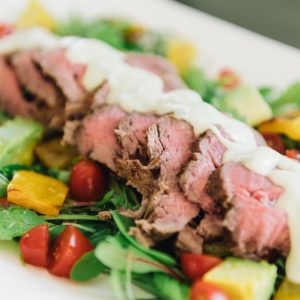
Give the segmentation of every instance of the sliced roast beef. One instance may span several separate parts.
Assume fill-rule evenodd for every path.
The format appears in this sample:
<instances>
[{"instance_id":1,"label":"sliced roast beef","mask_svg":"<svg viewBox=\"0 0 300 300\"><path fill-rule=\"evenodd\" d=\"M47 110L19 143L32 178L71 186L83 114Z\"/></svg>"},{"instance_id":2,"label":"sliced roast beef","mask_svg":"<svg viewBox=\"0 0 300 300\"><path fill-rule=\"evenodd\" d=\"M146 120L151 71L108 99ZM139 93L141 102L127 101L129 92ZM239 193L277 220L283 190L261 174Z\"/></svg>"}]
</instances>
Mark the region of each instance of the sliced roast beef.
<instances>
[{"instance_id":1,"label":"sliced roast beef","mask_svg":"<svg viewBox=\"0 0 300 300\"><path fill-rule=\"evenodd\" d=\"M152 115L145 115L134 113L130 113L121 119L115 132L121 147L118 156L115 161L117 173L119 176L125 178L128 184L137 189L144 197L148 197L152 193L154 186L153 184L155 180L155 170L157 170L159 165L159 159L148 160L146 149L146 136L149 126L157 122L157 118Z\"/></svg>"},{"instance_id":2,"label":"sliced roast beef","mask_svg":"<svg viewBox=\"0 0 300 300\"><path fill-rule=\"evenodd\" d=\"M219 238L222 239L226 236L231 242L230 247L233 253L238 256L255 257L264 257L273 252L278 252L284 255L288 253L290 245L287 218L286 213L275 206L276 201L283 192L283 189L273 183L266 177L251 171L239 163L231 162L225 164L212 173L208 181L206 188L207 193L213 198L216 204L220 208L221 214L207 214L200 224L198 230L199 235L207 240Z\"/></svg>"},{"instance_id":3,"label":"sliced roast beef","mask_svg":"<svg viewBox=\"0 0 300 300\"><path fill-rule=\"evenodd\" d=\"M188 163L184 171L179 180L181 188L186 196L189 200L200 204L201 208L207 212L212 212L218 208L215 204L214 200L209 196L205 190L205 186L210 175L217 167L221 165L224 153L225 153L226 149L214 133L210 129L200 136L200 137L196 147L196 150L193 154L192 160Z\"/></svg>"},{"instance_id":4,"label":"sliced roast beef","mask_svg":"<svg viewBox=\"0 0 300 300\"><path fill-rule=\"evenodd\" d=\"M165 59L161 57L147 54L140 54L128 54L126 59L129 64L135 67L141 68L146 70L159 76L163 80L164 86L165 91L170 91L176 89L184 88L186 87L175 68L170 62Z\"/></svg>"},{"instance_id":5,"label":"sliced roast beef","mask_svg":"<svg viewBox=\"0 0 300 300\"><path fill-rule=\"evenodd\" d=\"M188 224L179 232L176 243L176 248L181 252L186 252L197 253L201 254L203 251L203 237L200 236L197 232L197 230L192 227Z\"/></svg>"},{"instance_id":6,"label":"sliced roast beef","mask_svg":"<svg viewBox=\"0 0 300 300\"><path fill-rule=\"evenodd\" d=\"M117 172L120 176L125 178L129 184L136 188L145 196L147 196L157 190L163 191L174 190L178 190L177 177L178 174L186 163L191 155L191 147L194 141L194 136L192 127L184 121L177 120L167 116L159 118L152 116L133 114L120 123L117 133L121 142L121 149L122 157L116 159Z\"/></svg>"},{"instance_id":7,"label":"sliced roast beef","mask_svg":"<svg viewBox=\"0 0 300 300\"><path fill-rule=\"evenodd\" d=\"M34 105L26 100L23 94L15 73L12 68L3 57L0 56L0 81L1 85L0 94L0 100L1 108L8 112L9 114L14 115L19 115L28 117L31 116L34 110Z\"/></svg>"},{"instance_id":8,"label":"sliced roast beef","mask_svg":"<svg viewBox=\"0 0 300 300\"><path fill-rule=\"evenodd\" d=\"M134 157L135 155L139 155L143 156L143 152L145 152L146 142L146 133L149 127L157 122L158 117L153 115L149 115L134 113L130 113L121 119L115 132L116 132L122 148L121 153L122 158L126 159Z\"/></svg>"},{"instance_id":9,"label":"sliced roast beef","mask_svg":"<svg viewBox=\"0 0 300 300\"><path fill-rule=\"evenodd\" d=\"M191 148L194 141L194 135L192 127L184 121L177 120L167 116L158 118L153 116L145 116L137 114L133 114L125 117L120 123L117 132L121 142L121 152L124 156L116 160L117 171L120 176L126 178L127 183L137 188L142 194L144 198L143 207L144 219L136 221L137 227L131 231L137 239L148 245L179 231L192 219L198 214L199 210L198 206L187 200L179 188L177 181L177 176L191 155Z\"/></svg>"},{"instance_id":10,"label":"sliced roast beef","mask_svg":"<svg viewBox=\"0 0 300 300\"><path fill-rule=\"evenodd\" d=\"M68 60L63 49L56 49L52 50L39 51L33 54L33 58L34 62L39 66L45 75L53 79L67 100L65 110L66 116L71 116L83 113L82 109L87 107L85 101L88 101L89 99L86 94L78 79L78 67L71 64Z\"/></svg>"},{"instance_id":11,"label":"sliced roast beef","mask_svg":"<svg viewBox=\"0 0 300 300\"><path fill-rule=\"evenodd\" d=\"M152 196L144 219L136 221L137 226L142 232L146 233L146 236L151 236L152 240L157 241L164 239L170 235L178 232L182 230L188 222L195 217L196 217L199 212L198 205L195 204L186 199L181 192L172 192L163 194L159 193Z\"/></svg>"},{"instance_id":12,"label":"sliced roast beef","mask_svg":"<svg viewBox=\"0 0 300 300\"><path fill-rule=\"evenodd\" d=\"M34 63L32 59L33 52L27 51L23 51L13 55L11 61L15 71L20 84L24 86L30 93L36 96L39 100L44 100L49 107L54 107L57 105L62 105L63 101L64 101L62 96L59 91L53 83L43 77L40 71Z\"/></svg>"},{"instance_id":13,"label":"sliced roast beef","mask_svg":"<svg viewBox=\"0 0 300 300\"><path fill-rule=\"evenodd\" d=\"M209 178L206 188L206 192L217 202L219 206L226 208L231 206L231 201L234 197L238 197L240 199L251 199L255 202L267 205L273 205L283 192L282 188L274 184L266 177L251 171L239 163L230 162L225 164L213 173Z\"/></svg>"},{"instance_id":14,"label":"sliced roast beef","mask_svg":"<svg viewBox=\"0 0 300 300\"><path fill-rule=\"evenodd\" d=\"M79 150L81 154L86 156L89 155L93 159L104 164L112 170L115 171L115 165L114 161L117 152L119 148L116 136L114 131L122 117L125 117L125 112L116 106L104 106L98 111L90 115L83 119L81 127L78 132L77 139L77 143Z\"/></svg>"}]
</instances>

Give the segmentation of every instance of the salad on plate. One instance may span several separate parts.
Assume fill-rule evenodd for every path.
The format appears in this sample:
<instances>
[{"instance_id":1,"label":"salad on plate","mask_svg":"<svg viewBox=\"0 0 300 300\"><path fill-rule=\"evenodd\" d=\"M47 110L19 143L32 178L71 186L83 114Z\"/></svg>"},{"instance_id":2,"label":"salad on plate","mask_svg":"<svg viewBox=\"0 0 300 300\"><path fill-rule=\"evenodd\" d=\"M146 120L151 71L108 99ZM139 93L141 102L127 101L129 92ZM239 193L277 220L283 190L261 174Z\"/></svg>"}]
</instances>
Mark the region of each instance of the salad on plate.
<instances>
[{"instance_id":1,"label":"salad on plate","mask_svg":"<svg viewBox=\"0 0 300 300\"><path fill-rule=\"evenodd\" d=\"M300 300L300 205L298 199L300 192L300 82L293 83L285 92L272 87L254 87L247 85L237 73L227 68L221 70L215 78L210 78L196 63L197 51L192 43L173 34L157 32L123 19L103 19L83 20L75 16L64 22L56 22L38 2L32 1L15 24L0 24L0 241L17 241L24 263L47 269L51 274L84 283L104 274L110 277L111 288L117 300L136 300L133 284L146 291L149 299L172 300Z\"/></svg>"}]
</instances>

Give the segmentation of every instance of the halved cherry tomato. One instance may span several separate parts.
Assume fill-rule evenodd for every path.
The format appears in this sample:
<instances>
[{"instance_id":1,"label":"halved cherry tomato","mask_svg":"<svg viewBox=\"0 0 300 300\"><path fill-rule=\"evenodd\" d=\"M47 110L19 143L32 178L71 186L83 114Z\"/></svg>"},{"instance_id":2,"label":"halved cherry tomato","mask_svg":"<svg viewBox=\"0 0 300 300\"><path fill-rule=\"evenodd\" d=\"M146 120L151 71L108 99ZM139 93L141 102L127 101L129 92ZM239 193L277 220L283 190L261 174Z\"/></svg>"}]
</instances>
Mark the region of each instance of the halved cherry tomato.
<instances>
[{"instance_id":1,"label":"halved cherry tomato","mask_svg":"<svg viewBox=\"0 0 300 300\"><path fill-rule=\"evenodd\" d=\"M300 162L300 151L295 149L290 149L292 150L286 150L286 156L292 159L294 159Z\"/></svg>"},{"instance_id":2,"label":"halved cherry tomato","mask_svg":"<svg viewBox=\"0 0 300 300\"><path fill-rule=\"evenodd\" d=\"M280 135L279 135L275 133L262 133L262 135L264 138L269 147L270 147L280 153L283 154L285 153L285 148L283 140Z\"/></svg>"},{"instance_id":3,"label":"halved cherry tomato","mask_svg":"<svg viewBox=\"0 0 300 300\"><path fill-rule=\"evenodd\" d=\"M95 201L99 199L105 192L107 188L107 180L103 171L100 166L96 163L88 160L82 160L77 163L74 166L71 174L69 188L70 186L70 191L71 195L75 200L80 201Z\"/></svg>"},{"instance_id":4,"label":"halved cherry tomato","mask_svg":"<svg viewBox=\"0 0 300 300\"><path fill-rule=\"evenodd\" d=\"M230 300L229 296L218 287L212 284L198 280L193 285L191 289L190 296L189 300Z\"/></svg>"},{"instance_id":5,"label":"halved cherry tomato","mask_svg":"<svg viewBox=\"0 0 300 300\"><path fill-rule=\"evenodd\" d=\"M32 229L25 234L20 240L19 244L22 256L25 261L29 264L42 267L46 267L48 262L48 253L50 238L49 230L47 224L42 224Z\"/></svg>"},{"instance_id":6,"label":"halved cherry tomato","mask_svg":"<svg viewBox=\"0 0 300 300\"><path fill-rule=\"evenodd\" d=\"M5 23L1 23L0 26L0 38L9 34L13 31L14 28L13 25Z\"/></svg>"},{"instance_id":7,"label":"halved cherry tomato","mask_svg":"<svg viewBox=\"0 0 300 300\"><path fill-rule=\"evenodd\" d=\"M208 271L222 262L223 260L217 257L216 257L194 253L182 253L180 257L181 268L185 275L189 277L190 279L195 280L200 278Z\"/></svg>"},{"instance_id":8,"label":"halved cherry tomato","mask_svg":"<svg viewBox=\"0 0 300 300\"><path fill-rule=\"evenodd\" d=\"M233 89L240 85L241 82L239 76L232 70L228 69L224 69L220 71L219 76L219 82L222 87L227 90Z\"/></svg>"},{"instance_id":9,"label":"halved cherry tomato","mask_svg":"<svg viewBox=\"0 0 300 300\"><path fill-rule=\"evenodd\" d=\"M49 272L55 275L65 277L69 277L70 272L75 262L83 255L87 252L92 251L93 247L89 240L75 227L69 224L67 227L60 235L57 239L54 245L50 256L48 268Z\"/></svg>"}]
</instances>

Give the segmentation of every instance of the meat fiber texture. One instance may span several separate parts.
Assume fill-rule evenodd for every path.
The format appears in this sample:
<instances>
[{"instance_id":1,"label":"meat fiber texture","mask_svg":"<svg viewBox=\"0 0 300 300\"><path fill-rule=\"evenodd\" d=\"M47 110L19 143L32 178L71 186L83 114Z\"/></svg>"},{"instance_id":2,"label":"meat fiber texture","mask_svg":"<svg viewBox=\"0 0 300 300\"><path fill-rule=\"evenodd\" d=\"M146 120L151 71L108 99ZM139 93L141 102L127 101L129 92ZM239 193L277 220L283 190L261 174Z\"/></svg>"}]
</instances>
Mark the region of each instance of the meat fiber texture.
<instances>
[{"instance_id":1,"label":"meat fiber texture","mask_svg":"<svg viewBox=\"0 0 300 300\"><path fill-rule=\"evenodd\" d=\"M80 154L102 163L122 178L142 195L141 207L137 211L121 210L121 213L136 220L136 227L129 230L139 241L150 246L178 232L177 247L186 251L201 252L205 243L222 241L234 255L249 257L266 257L276 252L286 255L289 251L290 245L286 214L274 205L283 191L268 179L249 170L237 163L222 164L225 148L212 131L208 130L199 137L195 137L192 126L183 120L177 120L169 116L159 116L151 114L127 113L118 106L106 105L106 99L110 90L109 83L105 81L94 92L87 92L81 84L85 66L71 64L67 59L63 48L44 51L38 50L21 52L5 57L0 57L0 79L2 83L0 93L0 106L10 114L32 117L42 122L47 126L64 132L64 142L77 147ZM126 59L129 64L144 69L161 77L166 92L185 86L173 67L166 60L150 55L128 54ZM223 136L230 139L226 132L219 128ZM262 145L263 141L257 134L257 143Z\"/></svg>"}]
</instances>

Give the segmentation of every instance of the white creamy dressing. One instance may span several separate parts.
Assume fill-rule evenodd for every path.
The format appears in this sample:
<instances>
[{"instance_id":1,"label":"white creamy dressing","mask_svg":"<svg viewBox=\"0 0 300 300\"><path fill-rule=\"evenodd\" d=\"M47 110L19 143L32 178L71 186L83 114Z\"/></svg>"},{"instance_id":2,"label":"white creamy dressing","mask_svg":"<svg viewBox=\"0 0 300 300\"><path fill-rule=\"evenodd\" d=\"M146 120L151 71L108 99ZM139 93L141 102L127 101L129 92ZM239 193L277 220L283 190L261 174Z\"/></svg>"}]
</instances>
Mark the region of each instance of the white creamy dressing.
<instances>
[{"instance_id":1,"label":"white creamy dressing","mask_svg":"<svg viewBox=\"0 0 300 300\"><path fill-rule=\"evenodd\" d=\"M94 90L107 79L110 87L110 91L107 102L113 104L117 104L127 111L148 112L155 112L159 114L171 113L175 118L184 119L192 125L196 135L200 134L211 128L228 150L224 157L224 161L235 161L240 162L253 171L268 177L276 184L283 187L285 191L276 204L287 212L291 238L291 251L287 261L287 277L294 282L300 283L300 164L286 157L267 147L257 147L253 130L243 123L233 119L220 112L212 106L202 101L201 97L196 92L186 89L177 90L164 94L162 80L157 76L147 71L130 66L125 61L125 55L119 51L100 41L96 40L73 37L69 38L59 38L43 29L35 28L18 31L0 40L0 53L8 54L15 51L39 48L46 49L57 47L64 47L68 58L73 64L85 64L87 68L83 78L83 85L89 91ZM231 137L233 141L225 139L219 130L218 126L224 129Z\"/></svg>"}]
</instances>

